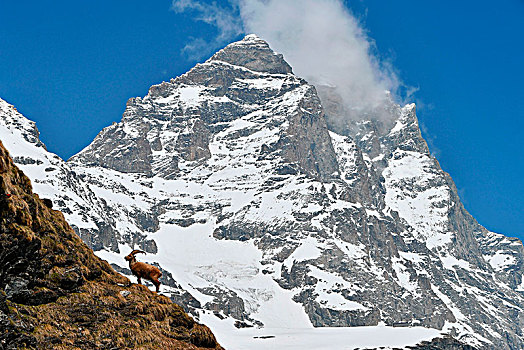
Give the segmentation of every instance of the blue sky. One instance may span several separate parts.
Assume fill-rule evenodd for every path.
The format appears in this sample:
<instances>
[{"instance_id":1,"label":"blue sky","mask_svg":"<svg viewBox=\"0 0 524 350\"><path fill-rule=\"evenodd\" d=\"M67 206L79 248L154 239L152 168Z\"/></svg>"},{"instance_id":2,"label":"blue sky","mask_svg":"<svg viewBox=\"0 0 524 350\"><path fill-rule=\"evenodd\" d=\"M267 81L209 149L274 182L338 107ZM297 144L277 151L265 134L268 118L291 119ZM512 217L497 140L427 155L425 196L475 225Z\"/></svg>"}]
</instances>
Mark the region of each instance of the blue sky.
<instances>
[{"instance_id":1,"label":"blue sky","mask_svg":"<svg viewBox=\"0 0 524 350\"><path fill-rule=\"evenodd\" d=\"M406 86L419 88L410 100L418 104L418 116L431 149L445 171L449 172L456 183L465 206L481 224L494 231L524 238L523 158L524 80L524 1L508 0L495 4L490 1L395 1L362 0L350 2L348 6L374 43L374 51L383 61L392 64L397 75ZM215 27L193 20L194 12L176 13L170 10L171 1L138 1L122 0L79 2L66 1L38 2L0 0L0 97L15 105L24 115L37 122L42 139L51 151L66 159L90 143L102 128L120 119L128 98L145 95L150 86L184 73L198 61L182 49L196 38L206 38L212 48L198 52L204 58L223 43L210 39L217 35Z\"/></svg>"}]
</instances>

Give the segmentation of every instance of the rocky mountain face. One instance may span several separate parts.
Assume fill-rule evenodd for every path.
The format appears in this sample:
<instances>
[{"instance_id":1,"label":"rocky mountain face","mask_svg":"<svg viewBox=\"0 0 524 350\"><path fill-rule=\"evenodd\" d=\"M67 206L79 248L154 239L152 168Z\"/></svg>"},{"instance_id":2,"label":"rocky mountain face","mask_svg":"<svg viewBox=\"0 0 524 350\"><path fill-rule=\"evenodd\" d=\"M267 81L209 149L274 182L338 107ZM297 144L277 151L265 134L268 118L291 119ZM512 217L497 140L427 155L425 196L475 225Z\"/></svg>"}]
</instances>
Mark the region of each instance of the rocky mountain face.
<instances>
[{"instance_id":1,"label":"rocky mountain face","mask_svg":"<svg viewBox=\"0 0 524 350\"><path fill-rule=\"evenodd\" d=\"M523 273L524 249L520 241L487 231L463 208L452 180L440 167L421 136L414 105L398 106L390 100L358 120L346 118L345 107L332 88L314 87L292 73L292 68L262 40L252 34L230 45L176 79L151 87L146 97L129 99L122 121L105 128L86 149L65 162L45 151L33 124L0 100L0 112L5 117L0 123L0 135L17 163L61 210L83 240L122 273L126 273L123 257L134 246L152 253L144 259L157 263L165 270L163 291L196 317L216 327L219 339L233 333L236 327L284 328L377 326L431 328L480 349L520 349L524 347L524 288ZM448 337L432 344L446 344Z\"/></svg>"},{"instance_id":2,"label":"rocky mountain face","mask_svg":"<svg viewBox=\"0 0 524 350\"><path fill-rule=\"evenodd\" d=\"M205 326L198 324L178 306L165 297L156 295L143 286L131 285L130 281L113 270L108 263L98 258L94 254L66 222L61 212L51 209L48 201L41 200L32 190L31 182L13 163L5 147L0 143L0 327L0 349L115 349L189 349L206 348L221 349L210 330Z\"/></svg>"},{"instance_id":3,"label":"rocky mountain face","mask_svg":"<svg viewBox=\"0 0 524 350\"><path fill-rule=\"evenodd\" d=\"M95 250L107 248L117 251L119 242L125 242L130 245L137 244L143 249L151 252L155 252L155 243L144 236L139 229L132 231L123 237L116 228L117 224L112 215L112 208L108 207L104 198L96 195L90 188L89 184L85 183L66 162L56 155L47 151L44 144L39 140L39 133L35 123L26 119L12 106L0 99L0 113L2 117L0 121L0 137L13 156L14 161L30 178L37 193L44 194L53 199L54 206L65 214L75 231L89 246ZM134 213L138 221L148 221L147 215L143 213Z\"/></svg>"}]
</instances>

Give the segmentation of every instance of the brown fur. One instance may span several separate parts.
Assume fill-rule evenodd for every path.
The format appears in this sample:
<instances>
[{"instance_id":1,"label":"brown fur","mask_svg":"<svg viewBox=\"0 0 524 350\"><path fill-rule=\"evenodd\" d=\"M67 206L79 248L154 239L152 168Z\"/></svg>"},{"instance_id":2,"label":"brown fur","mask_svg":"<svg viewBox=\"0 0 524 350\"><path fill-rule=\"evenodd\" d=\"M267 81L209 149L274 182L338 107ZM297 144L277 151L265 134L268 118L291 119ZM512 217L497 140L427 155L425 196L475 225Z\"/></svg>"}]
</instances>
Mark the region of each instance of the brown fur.
<instances>
[{"instance_id":1,"label":"brown fur","mask_svg":"<svg viewBox=\"0 0 524 350\"><path fill-rule=\"evenodd\" d=\"M159 287L161 283L159 279L162 275L161 271L156 267L146 263L140 262L136 260L135 254L140 253L145 253L144 251L138 250L134 250L124 258L129 262L129 266L132 272L137 278L138 284L141 284L141 278L151 281L155 285L157 294L159 291Z\"/></svg>"}]
</instances>

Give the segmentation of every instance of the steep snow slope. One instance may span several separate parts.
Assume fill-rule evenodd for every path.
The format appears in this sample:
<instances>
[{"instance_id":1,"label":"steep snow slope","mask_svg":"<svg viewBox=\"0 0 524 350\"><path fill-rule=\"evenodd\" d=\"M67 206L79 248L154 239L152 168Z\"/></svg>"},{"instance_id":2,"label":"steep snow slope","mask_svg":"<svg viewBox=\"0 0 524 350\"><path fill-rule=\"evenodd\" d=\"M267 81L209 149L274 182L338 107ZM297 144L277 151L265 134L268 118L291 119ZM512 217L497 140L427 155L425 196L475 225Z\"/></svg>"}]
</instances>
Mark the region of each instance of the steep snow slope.
<instances>
[{"instance_id":1,"label":"steep snow slope","mask_svg":"<svg viewBox=\"0 0 524 350\"><path fill-rule=\"evenodd\" d=\"M89 186L77 178L66 163L58 156L47 151L44 144L39 139L39 133L34 122L30 121L24 117L11 105L0 99L0 135L5 146L13 156L15 162L32 180L35 191L44 197L50 198L65 214L68 222L84 229L98 229L93 219L84 214L91 208L101 207L90 191Z\"/></svg>"},{"instance_id":2,"label":"steep snow slope","mask_svg":"<svg viewBox=\"0 0 524 350\"><path fill-rule=\"evenodd\" d=\"M104 198L96 195L91 191L90 186L73 171L68 164L56 155L47 151L44 144L39 140L39 132L34 122L28 120L17 111L15 107L0 98L0 136L5 146L13 156L15 162L31 179L36 193L53 201L55 209L61 210L75 231L95 251L106 247L117 251L119 242L130 244L140 243L141 248L150 251L155 249L154 242L149 241L137 230L124 237L116 230L117 223L112 217L112 209L107 206Z\"/></svg>"},{"instance_id":3,"label":"steep snow slope","mask_svg":"<svg viewBox=\"0 0 524 350\"><path fill-rule=\"evenodd\" d=\"M146 97L129 100L122 121L104 129L91 144L66 164L96 199L102 202L111 231L94 233L112 244L93 245L99 255L126 273L123 257L135 244L152 253L142 260L160 263L165 272L163 291L210 325L225 346L259 346L263 340L252 336L265 335L270 329L277 337L267 342L274 346L293 346L288 340L312 327L387 326L413 327L414 342L444 332L483 348L517 349L524 346L521 333L523 300L522 243L485 230L463 209L452 181L430 154L420 134L413 104L402 108L392 103L358 121L343 119L344 107L319 86L320 99L315 88L293 74L290 66L263 41L252 35L232 44L178 78L152 87ZM329 332L333 338L354 335L355 329L310 331L319 336ZM93 217L88 210L74 208L75 215ZM398 335L410 330L396 327L390 331ZM427 333L417 331L419 325L434 330ZM46 173L41 167L34 179L42 178Z\"/></svg>"}]
</instances>

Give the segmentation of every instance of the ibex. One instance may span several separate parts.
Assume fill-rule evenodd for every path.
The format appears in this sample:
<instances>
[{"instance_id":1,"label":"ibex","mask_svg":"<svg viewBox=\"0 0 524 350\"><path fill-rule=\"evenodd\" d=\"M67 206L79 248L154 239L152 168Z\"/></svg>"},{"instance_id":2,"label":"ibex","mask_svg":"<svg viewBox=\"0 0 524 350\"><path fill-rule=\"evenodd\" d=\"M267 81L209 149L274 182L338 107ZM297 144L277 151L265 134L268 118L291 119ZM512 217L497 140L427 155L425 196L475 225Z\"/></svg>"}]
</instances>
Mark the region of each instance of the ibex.
<instances>
[{"instance_id":1,"label":"ibex","mask_svg":"<svg viewBox=\"0 0 524 350\"><path fill-rule=\"evenodd\" d=\"M133 250L130 254L125 257L125 260L129 261L129 266L132 272L137 278L138 284L141 284L141 278L151 281L155 285L157 294L159 291L160 282L159 279L162 274L160 270L156 267L146 263L136 261L135 254L140 253L147 254L143 251L139 250Z\"/></svg>"}]
</instances>

